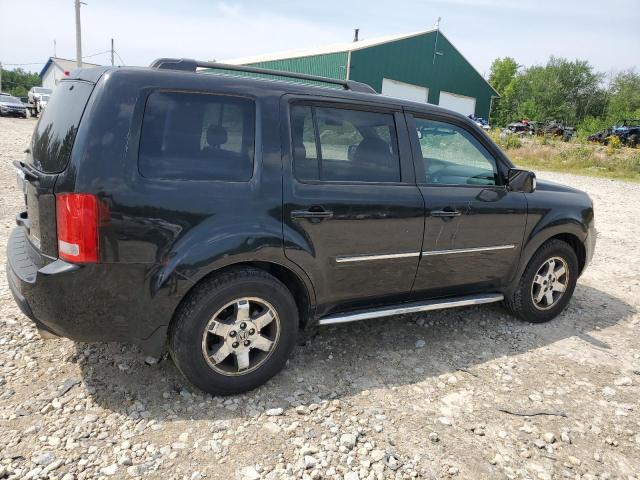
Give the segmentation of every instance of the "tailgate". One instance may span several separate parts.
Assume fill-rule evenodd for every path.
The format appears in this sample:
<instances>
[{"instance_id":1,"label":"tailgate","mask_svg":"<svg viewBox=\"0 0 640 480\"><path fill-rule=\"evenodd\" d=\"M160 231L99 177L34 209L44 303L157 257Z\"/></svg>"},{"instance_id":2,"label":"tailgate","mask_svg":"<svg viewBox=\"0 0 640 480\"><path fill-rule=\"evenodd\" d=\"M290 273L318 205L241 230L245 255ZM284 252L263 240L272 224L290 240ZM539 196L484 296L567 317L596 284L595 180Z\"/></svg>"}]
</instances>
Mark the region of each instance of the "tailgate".
<instances>
[{"instance_id":1,"label":"tailgate","mask_svg":"<svg viewBox=\"0 0 640 480\"><path fill-rule=\"evenodd\" d=\"M52 258L57 258L56 222L55 207L55 198L53 191L57 177L57 174L46 174L37 170L25 163L16 161L13 165L17 168L19 186L24 194L25 210L17 215L16 220L19 226L23 228L32 245L43 254Z\"/></svg>"},{"instance_id":2,"label":"tailgate","mask_svg":"<svg viewBox=\"0 0 640 480\"><path fill-rule=\"evenodd\" d=\"M29 240L33 246L43 254L51 258L57 258L58 251L56 231L56 210L54 189L58 176L65 171L70 160L75 137L94 84L83 80L63 80L55 89L35 128L30 147L24 160L14 162L18 175L18 180L24 194L26 211L18 214L17 223L25 229Z\"/></svg>"}]
</instances>

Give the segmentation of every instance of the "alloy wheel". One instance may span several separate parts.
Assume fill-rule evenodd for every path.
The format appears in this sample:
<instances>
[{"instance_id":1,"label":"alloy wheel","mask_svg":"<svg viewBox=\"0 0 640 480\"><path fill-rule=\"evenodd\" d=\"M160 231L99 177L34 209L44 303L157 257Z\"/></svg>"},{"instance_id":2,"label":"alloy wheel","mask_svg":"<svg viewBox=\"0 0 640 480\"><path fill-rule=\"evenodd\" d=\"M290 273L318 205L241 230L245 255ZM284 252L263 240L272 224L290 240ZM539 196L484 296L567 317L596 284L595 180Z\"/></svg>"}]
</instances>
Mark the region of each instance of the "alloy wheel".
<instances>
[{"instance_id":1,"label":"alloy wheel","mask_svg":"<svg viewBox=\"0 0 640 480\"><path fill-rule=\"evenodd\" d=\"M531 290L531 296L534 306L540 310L547 310L556 305L568 287L569 283L569 270L567 262L562 257L552 257L547 260L541 265L533 279Z\"/></svg>"},{"instance_id":2,"label":"alloy wheel","mask_svg":"<svg viewBox=\"0 0 640 480\"><path fill-rule=\"evenodd\" d=\"M202 351L205 358L210 367L217 372L229 376L244 375L256 369L264 363L274 350L280 334L280 320L274 307L263 299L255 297L243 297L230 302L217 311L209 321L204 332L202 342Z\"/></svg>"}]
</instances>

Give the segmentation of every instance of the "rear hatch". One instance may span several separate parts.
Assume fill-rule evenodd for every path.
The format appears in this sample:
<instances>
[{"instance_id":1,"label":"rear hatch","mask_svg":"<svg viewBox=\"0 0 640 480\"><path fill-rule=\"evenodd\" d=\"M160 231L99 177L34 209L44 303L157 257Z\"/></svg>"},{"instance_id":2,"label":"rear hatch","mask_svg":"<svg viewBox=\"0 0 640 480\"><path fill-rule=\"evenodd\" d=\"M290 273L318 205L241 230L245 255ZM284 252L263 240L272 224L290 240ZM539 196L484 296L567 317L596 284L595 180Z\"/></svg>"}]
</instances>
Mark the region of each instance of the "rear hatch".
<instances>
[{"instance_id":1,"label":"rear hatch","mask_svg":"<svg viewBox=\"0 0 640 480\"><path fill-rule=\"evenodd\" d=\"M18 183L24 194L26 210L18 214L17 221L20 226L25 229L31 244L45 256L51 259L57 258L58 254L56 227L56 207L54 188L59 175L65 171L69 162L74 141L85 108L94 86L91 82L79 80L61 81L51 96L48 104L36 126L30 146L27 150L24 160L14 162L18 175Z\"/></svg>"}]
</instances>

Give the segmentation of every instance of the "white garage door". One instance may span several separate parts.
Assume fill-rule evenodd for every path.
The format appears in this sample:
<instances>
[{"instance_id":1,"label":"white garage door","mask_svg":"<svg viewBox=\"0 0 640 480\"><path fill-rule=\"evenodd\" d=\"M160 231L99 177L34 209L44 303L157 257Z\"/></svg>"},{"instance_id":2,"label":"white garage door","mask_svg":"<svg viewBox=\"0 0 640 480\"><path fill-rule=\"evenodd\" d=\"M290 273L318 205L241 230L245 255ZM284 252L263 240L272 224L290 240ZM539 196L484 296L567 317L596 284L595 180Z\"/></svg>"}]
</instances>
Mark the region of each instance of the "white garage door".
<instances>
[{"instance_id":1,"label":"white garage door","mask_svg":"<svg viewBox=\"0 0 640 480\"><path fill-rule=\"evenodd\" d=\"M464 96L443 91L440 91L439 106L452 110L467 116L475 113L476 98L472 97Z\"/></svg>"},{"instance_id":2,"label":"white garage door","mask_svg":"<svg viewBox=\"0 0 640 480\"><path fill-rule=\"evenodd\" d=\"M428 99L428 88L394 80L393 79L383 78L382 85L382 94L391 97L422 103L426 103Z\"/></svg>"}]
</instances>

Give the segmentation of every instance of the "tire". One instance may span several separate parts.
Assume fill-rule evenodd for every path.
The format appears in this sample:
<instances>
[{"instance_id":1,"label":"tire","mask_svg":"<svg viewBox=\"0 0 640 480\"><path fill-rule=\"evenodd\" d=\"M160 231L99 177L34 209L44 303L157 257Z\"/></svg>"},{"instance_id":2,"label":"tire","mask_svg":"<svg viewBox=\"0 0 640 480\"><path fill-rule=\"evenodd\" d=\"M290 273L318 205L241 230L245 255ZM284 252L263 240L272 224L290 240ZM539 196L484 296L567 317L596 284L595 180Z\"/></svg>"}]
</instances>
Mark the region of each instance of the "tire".
<instances>
[{"instance_id":1,"label":"tire","mask_svg":"<svg viewBox=\"0 0 640 480\"><path fill-rule=\"evenodd\" d=\"M630 148L635 148L638 146L639 142L639 136L635 134L633 134L628 138L628 142L627 143Z\"/></svg>"},{"instance_id":2,"label":"tire","mask_svg":"<svg viewBox=\"0 0 640 480\"><path fill-rule=\"evenodd\" d=\"M201 390L213 394L226 395L246 392L263 384L284 367L296 343L299 323L298 312L294 299L286 286L273 276L261 270L252 268L244 268L231 270L207 280L188 295L176 313L169 332L169 350L176 366L188 380ZM269 321L264 327L259 327L259 322ZM268 341L272 342L268 350L264 350ZM216 355L223 359L216 363ZM248 361L248 369L242 366Z\"/></svg>"},{"instance_id":3,"label":"tire","mask_svg":"<svg viewBox=\"0 0 640 480\"><path fill-rule=\"evenodd\" d=\"M549 321L562 312L567 305L575 289L579 268L576 253L570 245L560 240L550 240L543 244L536 252L527 265L515 290L509 297L505 298L504 304L511 313L525 321L533 323L541 323ZM553 259L556 272L561 272L559 265L566 270L566 277L549 272L549 262ZM554 291L558 283L564 284L564 292ZM536 301L541 293L543 297L538 304ZM549 302L549 290L554 302ZM553 282L549 281L549 274L553 277ZM548 289L545 294L544 288ZM544 285L542 281L548 282Z\"/></svg>"}]
</instances>

